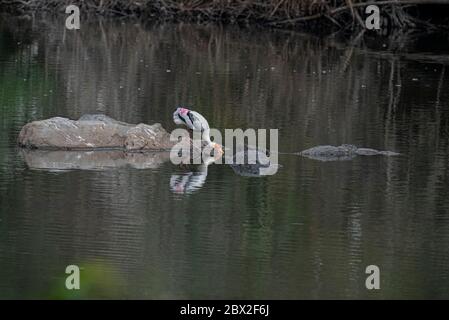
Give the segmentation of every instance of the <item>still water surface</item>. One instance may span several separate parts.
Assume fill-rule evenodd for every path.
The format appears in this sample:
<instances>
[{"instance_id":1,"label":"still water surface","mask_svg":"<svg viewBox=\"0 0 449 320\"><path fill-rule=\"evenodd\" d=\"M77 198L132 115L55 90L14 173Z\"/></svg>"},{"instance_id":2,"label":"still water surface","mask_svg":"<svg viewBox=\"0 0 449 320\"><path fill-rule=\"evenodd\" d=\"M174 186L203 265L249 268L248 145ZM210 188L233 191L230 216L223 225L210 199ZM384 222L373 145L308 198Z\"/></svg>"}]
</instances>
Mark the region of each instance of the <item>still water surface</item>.
<instances>
[{"instance_id":1,"label":"still water surface","mask_svg":"<svg viewBox=\"0 0 449 320\"><path fill-rule=\"evenodd\" d=\"M407 55L364 50L309 36L275 31L184 25L143 26L133 22L93 22L83 24L79 32L66 31L61 20L20 20L3 17L0 23L0 298L226 298L374 298L449 298L449 90L449 76L444 61L433 61L420 51ZM179 168L166 161L125 163L112 161L109 169L99 170L89 155L59 156L25 154L16 148L16 138L22 126L29 121L56 116L77 118L86 113L104 113L119 120L134 123L160 123L168 130L174 129L172 114L177 104L188 104L205 116L214 128L278 128L280 152L297 152L316 145L349 143L364 147L401 152L400 157L359 157L350 161L322 162L285 154L280 156L281 167L276 175L259 178L239 176L226 165L212 165L192 189L182 183L195 175L190 168ZM76 292L64 290L65 269L70 263L81 266L81 290ZM381 268L381 290L369 292L365 287L365 267L373 263Z\"/></svg>"}]
</instances>

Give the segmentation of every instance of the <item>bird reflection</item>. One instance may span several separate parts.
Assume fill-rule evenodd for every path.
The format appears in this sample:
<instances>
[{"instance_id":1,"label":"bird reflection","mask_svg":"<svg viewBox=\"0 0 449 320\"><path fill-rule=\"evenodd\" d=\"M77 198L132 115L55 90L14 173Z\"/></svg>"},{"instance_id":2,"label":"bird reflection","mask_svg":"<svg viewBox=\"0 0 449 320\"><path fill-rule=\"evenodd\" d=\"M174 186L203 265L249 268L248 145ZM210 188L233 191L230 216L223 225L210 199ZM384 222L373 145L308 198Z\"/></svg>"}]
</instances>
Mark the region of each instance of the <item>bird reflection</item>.
<instances>
[{"instance_id":1,"label":"bird reflection","mask_svg":"<svg viewBox=\"0 0 449 320\"><path fill-rule=\"evenodd\" d=\"M225 163L231 167L237 175L254 177L265 175L260 172L271 165L263 161L266 157L266 152L245 146L236 146L236 153L234 157L232 152L225 156L222 146L211 141L209 125L204 117L197 112L183 108L177 108L173 115L175 124L184 124L193 131L201 132L202 148L211 147L212 152L208 154L202 150L198 153L192 152L195 147L190 139L191 152L181 157L181 163L179 167L185 172L172 175L169 182L171 192L184 195L190 194L204 187L207 178L209 165L216 162L224 156ZM57 172L72 170L108 170L126 167L131 167L137 169L156 169L164 163L170 161L170 152L128 152L120 150L74 151L52 150L36 150L22 149L22 155L29 168ZM250 164L249 158L255 159L256 163ZM193 159L193 155L202 157L200 162L198 158ZM192 163L201 163L198 165L189 165ZM245 162L237 161L239 157Z\"/></svg>"},{"instance_id":2,"label":"bird reflection","mask_svg":"<svg viewBox=\"0 0 449 320\"><path fill-rule=\"evenodd\" d=\"M145 169L156 169L165 163L170 162L170 152L164 152L130 153L115 150L105 151L74 151L36 150L22 149L21 154L27 165L30 169L61 173L76 170L94 171L114 170L126 167L142 170ZM199 190L204 186L207 179L208 171L208 167L223 156L219 153L213 153L217 155L207 157L203 156L201 164L197 165L188 164L193 162L186 158L183 164L176 166L184 172L172 174L169 183L170 191L176 194L188 195ZM261 176L259 169L262 167L258 164L236 164L232 163L225 165L231 167L237 175L254 177Z\"/></svg>"},{"instance_id":3,"label":"bird reflection","mask_svg":"<svg viewBox=\"0 0 449 320\"><path fill-rule=\"evenodd\" d=\"M203 163L199 165L193 167L193 171L189 171L183 174L172 174L170 181L170 189L173 193L180 194L190 194L202 188L206 181L208 172L208 166L218 160L220 156L214 157L209 157L203 161Z\"/></svg>"}]
</instances>

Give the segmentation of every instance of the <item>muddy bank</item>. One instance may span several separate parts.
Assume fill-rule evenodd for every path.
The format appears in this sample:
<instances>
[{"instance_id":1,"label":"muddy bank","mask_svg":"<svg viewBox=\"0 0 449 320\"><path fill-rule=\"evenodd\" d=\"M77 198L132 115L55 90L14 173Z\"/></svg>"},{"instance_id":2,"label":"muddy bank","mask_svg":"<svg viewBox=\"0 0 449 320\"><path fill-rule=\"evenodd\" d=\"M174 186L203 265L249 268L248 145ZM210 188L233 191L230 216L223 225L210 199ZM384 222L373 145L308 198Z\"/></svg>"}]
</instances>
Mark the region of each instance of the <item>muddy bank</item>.
<instances>
[{"instance_id":1,"label":"muddy bank","mask_svg":"<svg viewBox=\"0 0 449 320\"><path fill-rule=\"evenodd\" d=\"M146 21L166 21L213 22L247 24L257 24L263 26L281 28L290 28L317 30L352 29L365 29L364 22L367 16L365 10L368 5L375 4L381 9L381 25L383 29L400 28L444 28L447 24L449 7L447 0L406 0L366 1L354 2L350 0L259 0L241 1L187 0L183 1L165 0L142 0L138 1L116 0L67 0L61 1L55 0L43 1L0 0L0 11L24 15L43 11L64 13L65 9L68 5L77 5L83 14L91 13L97 15L141 18Z\"/></svg>"}]
</instances>

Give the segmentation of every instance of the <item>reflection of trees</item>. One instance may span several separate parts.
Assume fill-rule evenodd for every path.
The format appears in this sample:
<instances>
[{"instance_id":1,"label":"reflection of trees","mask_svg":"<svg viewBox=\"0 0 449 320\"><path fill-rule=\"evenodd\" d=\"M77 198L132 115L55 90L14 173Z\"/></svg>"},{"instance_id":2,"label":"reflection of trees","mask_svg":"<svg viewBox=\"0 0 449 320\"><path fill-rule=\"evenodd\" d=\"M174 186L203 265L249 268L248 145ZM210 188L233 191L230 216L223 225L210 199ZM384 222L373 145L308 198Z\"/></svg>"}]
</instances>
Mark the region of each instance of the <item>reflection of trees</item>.
<instances>
[{"instance_id":1,"label":"reflection of trees","mask_svg":"<svg viewBox=\"0 0 449 320\"><path fill-rule=\"evenodd\" d=\"M447 79L442 62L424 63L398 55L385 55L365 49L362 42L338 47L332 40L311 38L296 34L204 26L168 25L156 27L103 22L83 25L83 33L69 33L57 24L48 26L33 43L38 56L30 58L31 47L19 50L17 64L0 65L2 83L17 81L14 70L26 67L35 82L3 100L2 128L11 128L7 134L11 144L21 125L30 120L58 115L76 118L82 114L99 111L126 122L160 122L170 130L173 107L180 103L192 104L217 128L280 128L280 151L295 152L315 145L348 143L384 150L394 150L405 154L397 158L357 159L351 162L326 164L285 156L279 158L284 167L273 178L245 179L217 166L210 166L204 188L181 201L175 201L166 183L170 177L165 170L123 170L87 173L81 171L52 175L36 172L16 172L0 189L2 219L8 222L0 224L2 256L15 257L3 263L3 275L10 275L6 283L18 283L32 291L38 280L20 278L21 273L33 273L36 265L41 265L46 279L75 259L108 261L127 276L128 296L137 293L144 297L255 297L330 297L365 296L364 266L373 263L380 266L385 278L380 296L447 297L447 273L448 232L447 207L448 93L444 89ZM9 152L10 159L0 158L2 173L19 161L15 152ZM43 93L51 89L58 93L45 98Z\"/></svg>"}]
</instances>

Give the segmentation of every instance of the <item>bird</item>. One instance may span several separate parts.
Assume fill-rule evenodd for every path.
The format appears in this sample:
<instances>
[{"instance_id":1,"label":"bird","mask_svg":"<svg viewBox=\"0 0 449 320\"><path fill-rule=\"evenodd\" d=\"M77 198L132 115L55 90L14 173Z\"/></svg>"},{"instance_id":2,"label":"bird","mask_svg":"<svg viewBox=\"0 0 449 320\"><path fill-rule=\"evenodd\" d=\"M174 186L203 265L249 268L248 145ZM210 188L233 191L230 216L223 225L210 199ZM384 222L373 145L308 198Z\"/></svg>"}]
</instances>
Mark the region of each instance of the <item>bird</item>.
<instances>
[{"instance_id":1,"label":"bird","mask_svg":"<svg viewBox=\"0 0 449 320\"><path fill-rule=\"evenodd\" d=\"M176 124L181 125L185 125L193 131L201 132L202 139L210 146L220 155L224 153L222 146L218 144L211 141L210 136L210 128L208 122L204 116L197 112L183 107L178 107L173 114L173 119Z\"/></svg>"}]
</instances>

